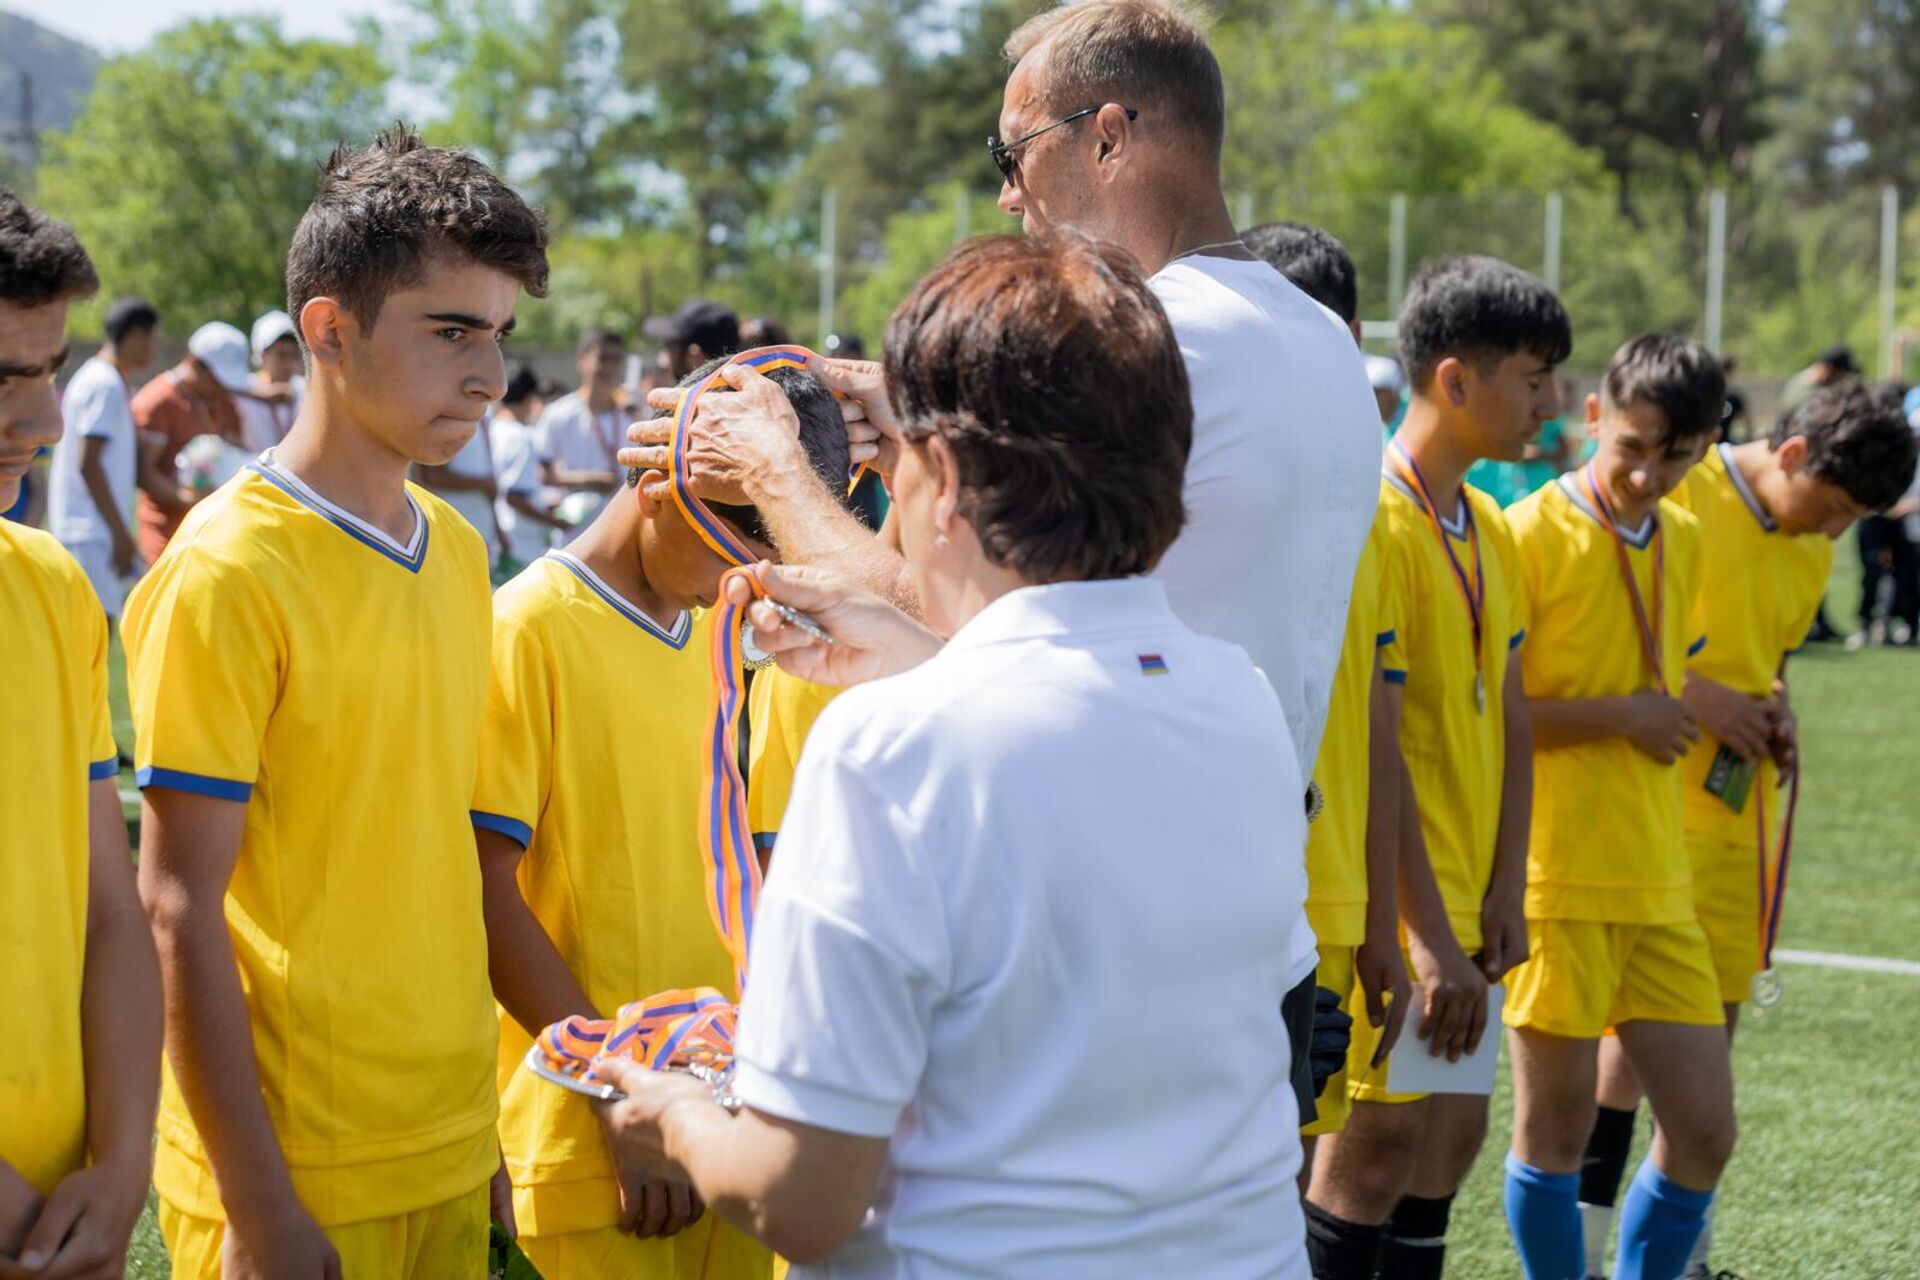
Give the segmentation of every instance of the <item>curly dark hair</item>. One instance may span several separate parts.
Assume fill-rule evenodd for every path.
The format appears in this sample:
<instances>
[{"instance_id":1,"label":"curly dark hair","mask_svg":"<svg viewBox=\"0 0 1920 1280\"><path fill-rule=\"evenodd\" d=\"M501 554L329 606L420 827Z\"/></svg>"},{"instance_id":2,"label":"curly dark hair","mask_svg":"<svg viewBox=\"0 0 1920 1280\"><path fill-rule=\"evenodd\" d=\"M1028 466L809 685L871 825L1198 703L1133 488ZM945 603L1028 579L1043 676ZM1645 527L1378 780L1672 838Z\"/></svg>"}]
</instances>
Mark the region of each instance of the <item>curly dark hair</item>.
<instances>
[{"instance_id":1,"label":"curly dark hair","mask_svg":"<svg viewBox=\"0 0 1920 1280\"><path fill-rule=\"evenodd\" d=\"M1517 353L1531 353L1550 366L1565 362L1573 345L1570 320L1559 299L1544 282L1511 264L1486 256L1461 256L1425 264L1416 274L1398 318L1398 338L1404 366L1415 389L1425 389L1443 359L1457 357L1484 371Z\"/></svg>"},{"instance_id":2,"label":"curly dark hair","mask_svg":"<svg viewBox=\"0 0 1920 1280\"><path fill-rule=\"evenodd\" d=\"M496 269L517 280L530 296L545 296L548 275L545 220L483 163L461 150L427 146L416 131L401 125L380 134L364 150L341 145L323 162L315 198L296 228L287 260L288 312L297 318L306 301L322 296L334 298L364 326L372 327L388 295L423 280L429 259L441 253Z\"/></svg>"},{"instance_id":3,"label":"curly dark hair","mask_svg":"<svg viewBox=\"0 0 1920 1280\"><path fill-rule=\"evenodd\" d=\"M1357 275L1351 256L1339 240L1320 227L1297 222L1285 221L1257 225L1240 233L1247 248L1276 269L1293 284L1351 326L1358 314Z\"/></svg>"},{"instance_id":4,"label":"curly dark hair","mask_svg":"<svg viewBox=\"0 0 1920 1280\"><path fill-rule=\"evenodd\" d=\"M1065 232L1042 238L984 237L963 244L919 283L888 322L884 359L890 396L912 443L940 436L957 458L963 510L990 561L1034 583L1122 578L1152 570L1186 519L1181 490L1192 439L1192 409L1187 371L1168 320L1131 257L1117 247Z\"/></svg>"},{"instance_id":5,"label":"curly dark hair","mask_svg":"<svg viewBox=\"0 0 1920 1280\"><path fill-rule=\"evenodd\" d=\"M1913 480L1916 466L1916 436L1903 413L1898 395L1889 390L1873 388L1855 379L1820 389L1776 425L1768 443L1776 450L1790 438L1803 437L1807 445L1807 470L1818 479L1840 486L1858 506L1879 512L1897 503Z\"/></svg>"},{"instance_id":6,"label":"curly dark hair","mask_svg":"<svg viewBox=\"0 0 1920 1280\"><path fill-rule=\"evenodd\" d=\"M24 309L92 296L100 285L89 256L70 227L28 206L12 191L0 186L0 301Z\"/></svg>"}]
</instances>

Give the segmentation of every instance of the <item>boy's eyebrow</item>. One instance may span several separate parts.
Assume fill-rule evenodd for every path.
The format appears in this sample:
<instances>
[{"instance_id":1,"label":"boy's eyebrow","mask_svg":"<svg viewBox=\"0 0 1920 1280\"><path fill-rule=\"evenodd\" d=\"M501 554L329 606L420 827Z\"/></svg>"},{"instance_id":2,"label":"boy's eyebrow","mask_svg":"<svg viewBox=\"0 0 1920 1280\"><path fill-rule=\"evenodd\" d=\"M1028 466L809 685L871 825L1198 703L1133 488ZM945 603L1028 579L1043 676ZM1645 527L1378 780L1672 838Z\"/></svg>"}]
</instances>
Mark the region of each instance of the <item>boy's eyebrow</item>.
<instances>
[{"instance_id":1,"label":"boy's eyebrow","mask_svg":"<svg viewBox=\"0 0 1920 1280\"><path fill-rule=\"evenodd\" d=\"M491 331L497 328L501 333L511 333L517 324L517 317L509 317L505 323L497 326L492 322L484 318L465 313L430 313L425 318L429 320L484 331Z\"/></svg>"},{"instance_id":2,"label":"boy's eyebrow","mask_svg":"<svg viewBox=\"0 0 1920 1280\"><path fill-rule=\"evenodd\" d=\"M0 362L0 378L28 377L32 378L48 376L58 373L67 362L70 348L64 348L42 363L35 365L28 365Z\"/></svg>"}]
</instances>

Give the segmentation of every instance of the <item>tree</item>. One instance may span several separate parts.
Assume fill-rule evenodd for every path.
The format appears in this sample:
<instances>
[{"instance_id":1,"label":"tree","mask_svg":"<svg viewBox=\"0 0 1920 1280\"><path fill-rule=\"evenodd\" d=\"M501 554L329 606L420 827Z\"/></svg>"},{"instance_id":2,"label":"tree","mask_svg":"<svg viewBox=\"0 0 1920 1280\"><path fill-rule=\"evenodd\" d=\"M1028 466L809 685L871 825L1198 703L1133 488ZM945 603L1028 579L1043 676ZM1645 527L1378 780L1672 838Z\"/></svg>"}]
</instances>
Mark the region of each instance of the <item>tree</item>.
<instances>
[{"instance_id":1,"label":"tree","mask_svg":"<svg viewBox=\"0 0 1920 1280\"><path fill-rule=\"evenodd\" d=\"M107 293L143 293L181 329L217 317L245 326L258 312L284 304L284 260L291 233L313 194L318 165L339 141L368 138L382 123L386 71L369 47L316 40L288 40L271 19L195 21L162 34L146 49L108 63L71 132L51 137L40 190L45 208L74 225L96 260Z\"/></svg>"},{"instance_id":2,"label":"tree","mask_svg":"<svg viewBox=\"0 0 1920 1280\"><path fill-rule=\"evenodd\" d=\"M1781 139L1777 157L1782 173L1826 190L1847 183L1903 185L1910 191L1920 187L1920 0L1790 0L1780 10L1779 48L1769 82L1777 89Z\"/></svg>"}]
</instances>

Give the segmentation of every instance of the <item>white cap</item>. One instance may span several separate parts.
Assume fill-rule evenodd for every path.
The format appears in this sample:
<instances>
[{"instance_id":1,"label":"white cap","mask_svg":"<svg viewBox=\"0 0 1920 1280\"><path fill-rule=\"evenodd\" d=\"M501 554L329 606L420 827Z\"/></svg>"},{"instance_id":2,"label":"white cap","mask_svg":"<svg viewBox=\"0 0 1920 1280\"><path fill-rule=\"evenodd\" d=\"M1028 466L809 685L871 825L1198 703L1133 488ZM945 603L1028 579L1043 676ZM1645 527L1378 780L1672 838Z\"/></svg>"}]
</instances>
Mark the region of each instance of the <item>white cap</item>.
<instances>
[{"instance_id":1,"label":"white cap","mask_svg":"<svg viewBox=\"0 0 1920 1280\"><path fill-rule=\"evenodd\" d=\"M283 338L292 337L297 340L297 333L291 317L283 310L270 310L259 317L252 326L250 340L252 355L256 361L262 360L267 349Z\"/></svg>"},{"instance_id":2,"label":"white cap","mask_svg":"<svg viewBox=\"0 0 1920 1280\"><path fill-rule=\"evenodd\" d=\"M1368 354L1365 358L1366 371L1371 387L1377 391L1400 392L1405 386L1404 374L1398 362L1391 358Z\"/></svg>"},{"instance_id":3,"label":"white cap","mask_svg":"<svg viewBox=\"0 0 1920 1280\"><path fill-rule=\"evenodd\" d=\"M246 337L234 326L221 322L210 322L198 328L188 340L188 352L210 370L218 382L229 391L246 390L250 380L252 369Z\"/></svg>"}]
</instances>

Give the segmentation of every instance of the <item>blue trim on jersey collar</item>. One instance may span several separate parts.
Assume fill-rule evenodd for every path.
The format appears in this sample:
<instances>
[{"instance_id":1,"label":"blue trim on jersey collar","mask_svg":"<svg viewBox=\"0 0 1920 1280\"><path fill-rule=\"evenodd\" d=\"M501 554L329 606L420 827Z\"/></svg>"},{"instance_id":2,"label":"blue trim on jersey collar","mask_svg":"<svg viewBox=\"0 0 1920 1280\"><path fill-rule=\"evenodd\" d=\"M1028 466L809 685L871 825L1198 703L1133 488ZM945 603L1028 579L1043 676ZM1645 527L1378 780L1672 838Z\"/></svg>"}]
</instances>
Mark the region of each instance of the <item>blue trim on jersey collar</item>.
<instances>
[{"instance_id":1,"label":"blue trim on jersey collar","mask_svg":"<svg viewBox=\"0 0 1920 1280\"><path fill-rule=\"evenodd\" d=\"M1623 542L1637 550L1647 550L1657 529L1656 514L1651 512L1644 518L1639 530L1630 530L1622 526L1619 530ZM1572 482L1572 472L1558 478L1557 483L1562 492L1576 507L1604 529L1607 522L1592 507Z\"/></svg>"},{"instance_id":2,"label":"blue trim on jersey collar","mask_svg":"<svg viewBox=\"0 0 1920 1280\"><path fill-rule=\"evenodd\" d=\"M555 549L545 553L544 557L559 563L617 612L652 636L676 650L683 649L691 635L691 615L684 610L679 613L672 628L666 629L616 592L578 558L563 550Z\"/></svg>"},{"instance_id":3,"label":"blue trim on jersey collar","mask_svg":"<svg viewBox=\"0 0 1920 1280\"><path fill-rule=\"evenodd\" d=\"M1765 510L1751 491L1737 465L1730 445L1723 442L1716 446L1731 483L1753 516L1765 532L1772 533L1777 531L1778 524Z\"/></svg>"},{"instance_id":4,"label":"blue trim on jersey collar","mask_svg":"<svg viewBox=\"0 0 1920 1280\"><path fill-rule=\"evenodd\" d=\"M149 766L138 770L135 777L137 787L143 790L153 787L175 790L243 803L250 800L252 783L211 777L183 771Z\"/></svg>"},{"instance_id":5,"label":"blue trim on jersey collar","mask_svg":"<svg viewBox=\"0 0 1920 1280\"><path fill-rule=\"evenodd\" d=\"M1448 535L1460 540L1466 540L1468 531L1468 501L1463 483L1452 521L1443 518L1439 520L1440 526ZM1397 490L1418 506L1424 507L1424 500L1401 477L1390 470L1383 468L1382 477Z\"/></svg>"},{"instance_id":6,"label":"blue trim on jersey collar","mask_svg":"<svg viewBox=\"0 0 1920 1280\"><path fill-rule=\"evenodd\" d=\"M415 534L408 544L402 545L377 528L331 503L272 461L270 449L248 464L251 469L298 502L350 536L416 575L424 563L428 548L429 528L424 511L410 492L405 497L415 516Z\"/></svg>"}]
</instances>

